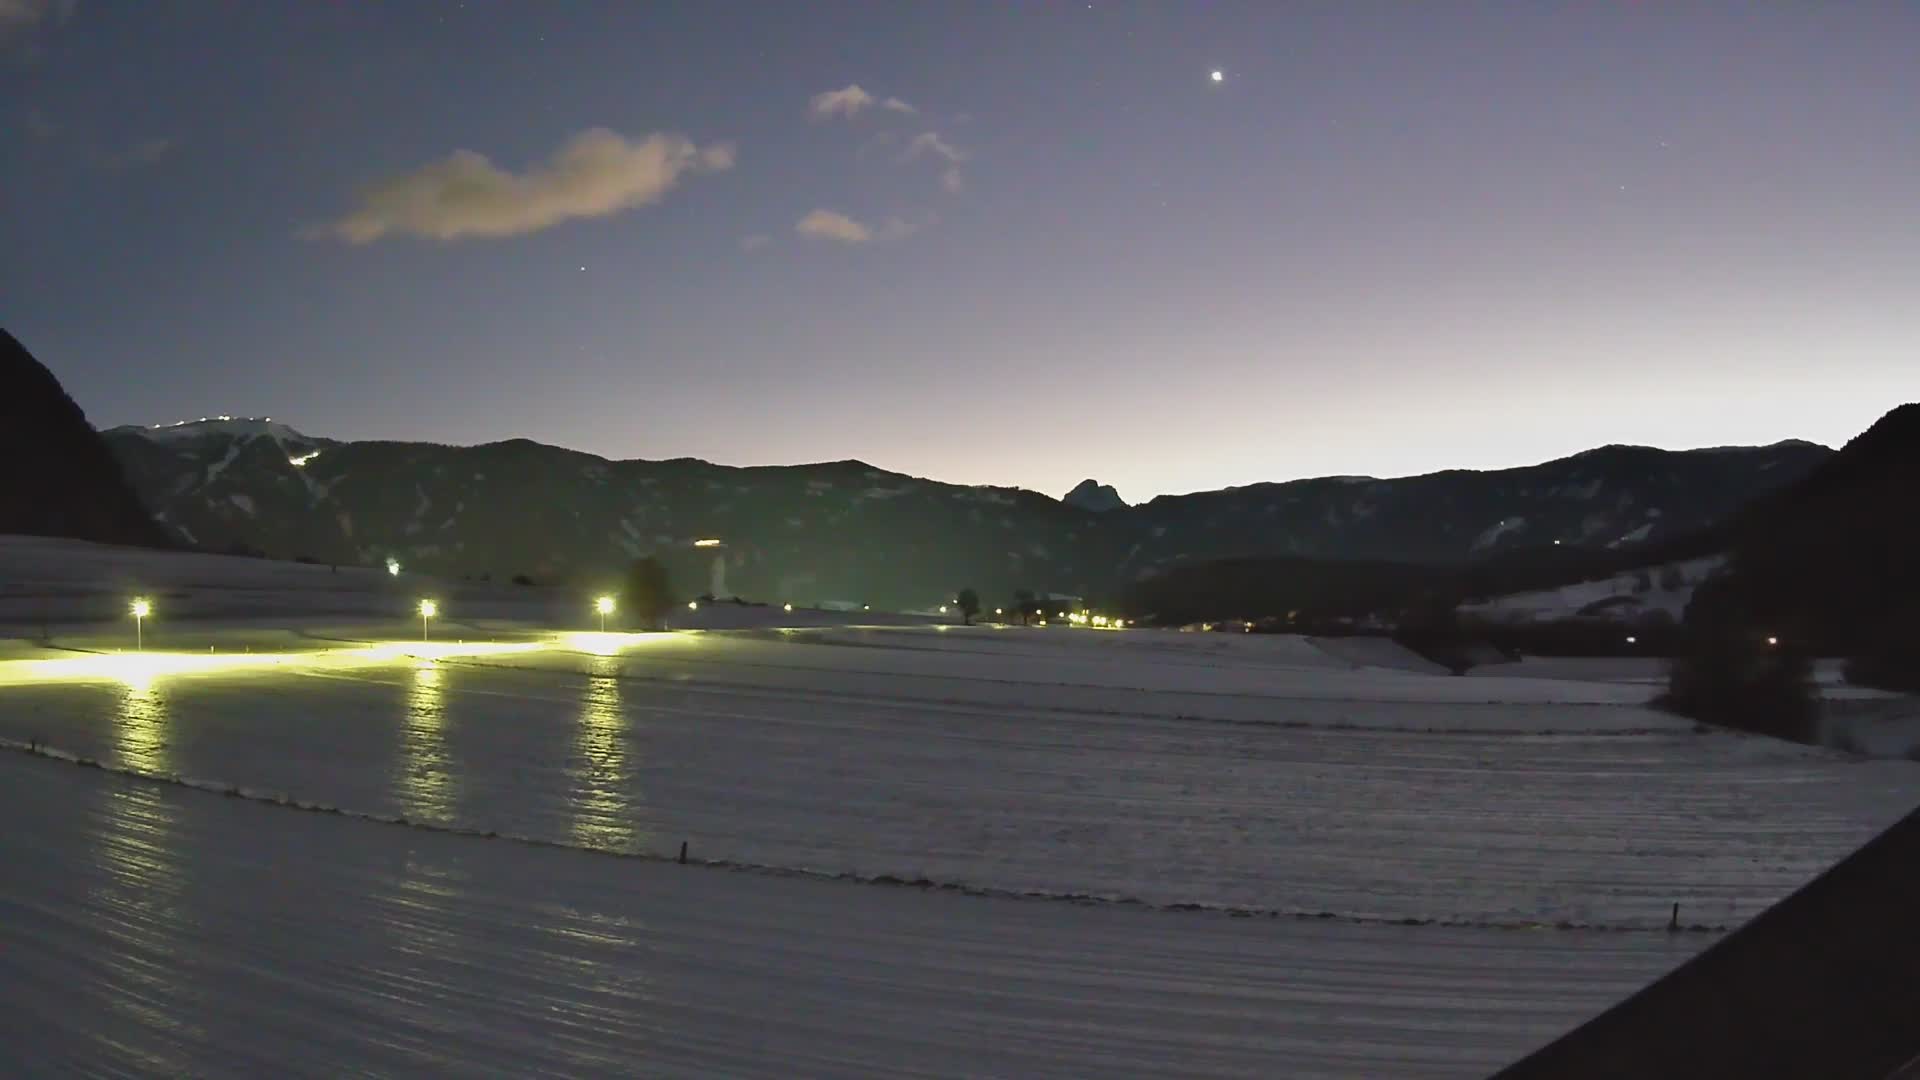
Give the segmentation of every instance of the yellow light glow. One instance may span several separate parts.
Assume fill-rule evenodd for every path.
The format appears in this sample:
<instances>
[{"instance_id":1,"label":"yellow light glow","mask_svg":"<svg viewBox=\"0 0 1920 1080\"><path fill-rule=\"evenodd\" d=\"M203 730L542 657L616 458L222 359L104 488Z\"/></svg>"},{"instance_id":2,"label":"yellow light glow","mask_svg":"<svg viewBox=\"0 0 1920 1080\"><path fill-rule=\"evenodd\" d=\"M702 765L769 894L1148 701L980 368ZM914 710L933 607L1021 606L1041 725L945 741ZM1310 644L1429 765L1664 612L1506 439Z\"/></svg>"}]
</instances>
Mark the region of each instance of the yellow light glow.
<instances>
[{"instance_id":1,"label":"yellow light glow","mask_svg":"<svg viewBox=\"0 0 1920 1080\"><path fill-rule=\"evenodd\" d=\"M151 604L146 598L138 598L133 601L130 609L133 616L137 619L143 619L149 616L152 609Z\"/></svg>"},{"instance_id":2,"label":"yellow light glow","mask_svg":"<svg viewBox=\"0 0 1920 1080\"><path fill-rule=\"evenodd\" d=\"M345 668L409 661L426 661L530 652L553 648L560 638L542 641L453 643L398 641L322 650L273 653L193 653L133 652L83 655L39 660L0 661L0 686L65 681L108 681L143 687L162 675L229 674L288 668ZM613 635L607 638L672 638L676 635Z\"/></svg>"},{"instance_id":3,"label":"yellow light glow","mask_svg":"<svg viewBox=\"0 0 1920 1080\"><path fill-rule=\"evenodd\" d=\"M613 597L609 596L601 596L595 600L595 610L602 615L611 614L615 609L615 601Z\"/></svg>"},{"instance_id":4,"label":"yellow light glow","mask_svg":"<svg viewBox=\"0 0 1920 1080\"><path fill-rule=\"evenodd\" d=\"M710 547L722 545L722 540L715 538L702 538L694 541L694 547Z\"/></svg>"},{"instance_id":5,"label":"yellow light glow","mask_svg":"<svg viewBox=\"0 0 1920 1080\"><path fill-rule=\"evenodd\" d=\"M423 618L431 618L437 616L438 612L438 607L436 602L431 599L423 599L419 602L418 611Z\"/></svg>"}]
</instances>

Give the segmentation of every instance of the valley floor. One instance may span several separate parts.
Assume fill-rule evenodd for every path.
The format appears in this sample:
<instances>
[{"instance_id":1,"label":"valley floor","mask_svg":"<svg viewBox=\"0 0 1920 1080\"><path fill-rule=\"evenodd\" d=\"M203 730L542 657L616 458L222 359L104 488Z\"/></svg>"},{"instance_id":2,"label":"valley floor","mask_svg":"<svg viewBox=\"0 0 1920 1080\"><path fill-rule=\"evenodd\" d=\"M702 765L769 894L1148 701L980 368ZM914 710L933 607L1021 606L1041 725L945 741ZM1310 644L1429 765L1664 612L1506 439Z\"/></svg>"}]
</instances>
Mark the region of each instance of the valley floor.
<instances>
[{"instance_id":1,"label":"valley floor","mask_svg":"<svg viewBox=\"0 0 1920 1080\"><path fill-rule=\"evenodd\" d=\"M504 609L449 621L431 648L405 642L405 624L356 611L174 623L153 654L112 654L123 628L75 623L0 654L0 807L20 826L0 837L0 1042L26 1070L251 1075L266 1071L705 1075L1485 1075L1666 972L1902 816L1920 794L1916 767L1696 728L1643 707L1645 684L1572 668L1464 679L1441 676L1388 644L1132 631L812 625L637 635L551 634Z\"/></svg>"}]
</instances>

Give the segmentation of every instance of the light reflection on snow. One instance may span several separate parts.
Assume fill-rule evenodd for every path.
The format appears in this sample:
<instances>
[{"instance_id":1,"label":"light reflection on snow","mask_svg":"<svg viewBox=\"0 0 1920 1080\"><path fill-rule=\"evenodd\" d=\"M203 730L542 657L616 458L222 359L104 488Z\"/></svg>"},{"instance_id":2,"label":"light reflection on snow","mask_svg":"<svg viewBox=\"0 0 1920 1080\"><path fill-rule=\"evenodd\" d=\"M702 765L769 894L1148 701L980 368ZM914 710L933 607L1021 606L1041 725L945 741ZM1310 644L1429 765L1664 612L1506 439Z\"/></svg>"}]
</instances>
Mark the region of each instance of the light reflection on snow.
<instances>
[{"instance_id":1,"label":"light reflection on snow","mask_svg":"<svg viewBox=\"0 0 1920 1080\"><path fill-rule=\"evenodd\" d=\"M169 715L167 701L150 678L126 680L115 726L115 765L144 772L170 775L176 771L169 762Z\"/></svg>"},{"instance_id":2,"label":"light reflection on snow","mask_svg":"<svg viewBox=\"0 0 1920 1080\"><path fill-rule=\"evenodd\" d=\"M627 718L622 709L619 664L606 658L596 658L586 690L568 769L571 783L572 835L583 846L615 850L629 850L634 839L633 806L626 789L630 781L626 760Z\"/></svg>"},{"instance_id":3,"label":"light reflection on snow","mask_svg":"<svg viewBox=\"0 0 1920 1080\"><path fill-rule=\"evenodd\" d=\"M300 668L347 668L407 661L471 658L533 652L554 647L551 641L507 642L434 642L406 641L303 651L240 653L128 652L0 662L0 686L69 681L109 681L131 686L148 686L163 675L232 674Z\"/></svg>"},{"instance_id":4,"label":"light reflection on snow","mask_svg":"<svg viewBox=\"0 0 1920 1080\"><path fill-rule=\"evenodd\" d=\"M174 928L182 922L181 905L186 882L178 847L179 810L159 786L143 783L113 785L99 807L92 851L101 879L90 901L122 916L102 923L109 941L100 951L100 955L139 958L139 962L116 964L113 969L114 992L104 996L105 1023L111 1027L145 1027L166 1033L140 1065L152 1075L182 1075L189 1071L177 1051L204 1037L200 1026L187 1022L186 1003L172 989L171 972L179 966ZM170 748L172 729L168 700L149 680L125 683L115 718L111 765L168 774L178 770Z\"/></svg>"},{"instance_id":5,"label":"light reflection on snow","mask_svg":"<svg viewBox=\"0 0 1920 1080\"><path fill-rule=\"evenodd\" d=\"M444 737L446 714L442 672L429 662L423 662L412 672L407 691L405 712L401 721L401 744L395 787L402 814L411 820L446 823L454 821L452 790L456 774Z\"/></svg>"}]
</instances>

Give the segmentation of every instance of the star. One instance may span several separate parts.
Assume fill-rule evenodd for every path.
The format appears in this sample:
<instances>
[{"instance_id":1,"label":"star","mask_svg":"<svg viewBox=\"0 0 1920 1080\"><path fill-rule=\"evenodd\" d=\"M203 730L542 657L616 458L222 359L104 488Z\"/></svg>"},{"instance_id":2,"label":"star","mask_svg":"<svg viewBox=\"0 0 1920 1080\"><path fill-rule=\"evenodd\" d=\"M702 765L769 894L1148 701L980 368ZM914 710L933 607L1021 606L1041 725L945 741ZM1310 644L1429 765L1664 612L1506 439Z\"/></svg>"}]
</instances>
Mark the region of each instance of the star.
<instances>
[{"instance_id":1,"label":"star","mask_svg":"<svg viewBox=\"0 0 1920 1080\"><path fill-rule=\"evenodd\" d=\"M1218 83L1224 81L1224 73L1220 70L1213 70L1211 73L1211 81Z\"/></svg>"}]
</instances>

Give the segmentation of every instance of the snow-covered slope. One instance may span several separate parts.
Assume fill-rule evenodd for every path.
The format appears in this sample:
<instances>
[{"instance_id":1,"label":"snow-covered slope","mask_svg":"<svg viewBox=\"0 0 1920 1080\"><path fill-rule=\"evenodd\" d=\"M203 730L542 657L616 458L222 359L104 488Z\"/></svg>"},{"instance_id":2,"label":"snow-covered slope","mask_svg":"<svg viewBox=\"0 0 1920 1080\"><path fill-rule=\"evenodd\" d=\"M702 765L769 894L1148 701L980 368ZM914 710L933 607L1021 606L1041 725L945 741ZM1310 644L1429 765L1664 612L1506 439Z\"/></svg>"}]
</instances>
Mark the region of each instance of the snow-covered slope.
<instances>
[{"instance_id":1,"label":"snow-covered slope","mask_svg":"<svg viewBox=\"0 0 1920 1080\"><path fill-rule=\"evenodd\" d=\"M1553 589L1506 595L1462 604L1460 614L1494 622L1515 623L1558 620L1576 617L1599 617L1630 624L1649 618L1681 620L1695 588L1725 566L1725 556L1712 556L1669 564L1648 566L1595 581L1581 582Z\"/></svg>"}]
</instances>

